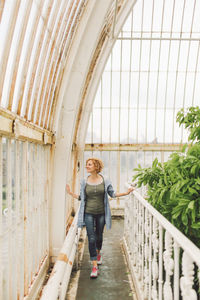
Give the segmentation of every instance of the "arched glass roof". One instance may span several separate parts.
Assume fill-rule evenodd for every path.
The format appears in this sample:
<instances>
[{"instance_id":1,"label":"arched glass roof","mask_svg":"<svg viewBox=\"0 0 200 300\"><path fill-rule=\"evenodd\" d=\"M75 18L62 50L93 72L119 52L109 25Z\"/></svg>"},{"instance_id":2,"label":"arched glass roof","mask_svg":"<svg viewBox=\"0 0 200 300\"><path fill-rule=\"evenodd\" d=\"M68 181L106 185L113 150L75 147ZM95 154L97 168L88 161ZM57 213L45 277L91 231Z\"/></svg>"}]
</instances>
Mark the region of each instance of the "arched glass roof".
<instances>
[{"instance_id":1,"label":"arched glass roof","mask_svg":"<svg viewBox=\"0 0 200 300\"><path fill-rule=\"evenodd\" d=\"M122 144L137 143L178 143L187 141L187 134L176 122L176 115L179 108L199 105L200 85L200 58L199 54L200 38L200 1L191 0L148 0L138 0L133 9L115 43L100 81L89 124L86 143L118 143Z\"/></svg>"},{"instance_id":2,"label":"arched glass roof","mask_svg":"<svg viewBox=\"0 0 200 300\"><path fill-rule=\"evenodd\" d=\"M0 18L1 22L0 31L1 44L0 51L0 66L1 70L0 85L0 106L8 111L10 111L26 120L38 125L43 128L51 130L54 110L56 103L59 84L62 79L63 71L65 64L66 56L79 21L85 7L85 0L57 0L59 1L49 0L40 1L34 0L26 1L4 1L0 6Z\"/></svg>"}]
</instances>

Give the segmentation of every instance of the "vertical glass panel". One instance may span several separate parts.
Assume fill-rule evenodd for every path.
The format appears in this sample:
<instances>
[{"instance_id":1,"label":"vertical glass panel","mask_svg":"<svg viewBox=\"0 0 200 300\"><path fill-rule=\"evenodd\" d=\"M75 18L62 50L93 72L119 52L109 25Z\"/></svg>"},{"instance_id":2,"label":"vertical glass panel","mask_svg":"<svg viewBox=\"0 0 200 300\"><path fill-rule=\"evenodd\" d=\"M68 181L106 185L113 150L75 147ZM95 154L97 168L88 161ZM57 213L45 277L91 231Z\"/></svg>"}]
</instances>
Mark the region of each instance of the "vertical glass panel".
<instances>
[{"instance_id":1,"label":"vertical glass panel","mask_svg":"<svg viewBox=\"0 0 200 300\"><path fill-rule=\"evenodd\" d=\"M105 67L105 71L104 69L105 73L107 70L108 72L111 71L111 56L109 56L108 60Z\"/></svg>"},{"instance_id":2,"label":"vertical glass panel","mask_svg":"<svg viewBox=\"0 0 200 300\"><path fill-rule=\"evenodd\" d=\"M95 122L93 122L93 143L100 143L101 141L100 142L101 134L101 110L97 108L93 110L93 120L95 120Z\"/></svg>"},{"instance_id":3,"label":"vertical glass panel","mask_svg":"<svg viewBox=\"0 0 200 300\"><path fill-rule=\"evenodd\" d=\"M103 170L102 174L103 173L105 177L109 177L110 179L110 167L109 163L110 159L109 151L102 151L101 154L101 158L103 162L104 166Z\"/></svg>"},{"instance_id":4,"label":"vertical glass panel","mask_svg":"<svg viewBox=\"0 0 200 300\"><path fill-rule=\"evenodd\" d=\"M102 106L105 107L110 107L110 84L111 86L110 78L111 80L110 76L110 73L106 72L104 72L102 78Z\"/></svg>"},{"instance_id":5,"label":"vertical glass panel","mask_svg":"<svg viewBox=\"0 0 200 300\"><path fill-rule=\"evenodd\" d=\"M143 42L142 40L141 55L141 65L140 67L142 71L148 71L149 67L149 57L150 45L150 41L148 41L144 40Z\"/></svg>"},{"instance_id":6,"label":"vertical glass panel","mask_svg":"<svg viewBox=\"0 0 200 300\"><path fill-rule=\"evenodd\" d=\"M112 106L115 107L119 107L120 91L120 73L118 72L113 72L112 75Z\"/></svg>"},{"instance_id":7,"label":"vertical glass panel","mask_svg":"<svg viewBox=\"0 0 200 300\"><path fill-rule=\"evenodd\" d=\"M145 138L146 122L146 110L142 109L139 109L138 114L138 121L139 125L138 130L138 143L143 143L145 142Z\"/></svg>"},{"instance_id":8,"label":"vertical glass panel","mask_svg":"<svg viewBox=\"0 0 200 300\"><path fill-rule=\"evenodd\" d=\"M193 105L199 105L199 101L200 89L200 84L198 84L200 81L200 73L197 73L196 76L196 81L194 94Z\"/></svg>"},{"instance_id":9,"label":"vertical glass panel","mask_svg":"<svg viewBox=\"0 0 200 300\"><path fill-rule=\"evenodd\" d=\"M176 73L174 72L170 72L168 76L167 89L167 95L166 106L169 108L173 108L174 102L175 87L176 81Z\"/></svg>"},{"instance_id":10,"label":"vertical glass panel","mask_svg":"<svg viewBox=\"0 0 200 300\"><path fill-rule=\"evenodd\" d=\"M152 151L145 151L144 154L144 162L146 167L150 167L152 163Z\"/></svg>"},{"instance_id":11,"label":"vertical glass panel","mask_svg":"<svg viewBox=\"0 0 200 300\"><path fill-rule=\"evenodd\" d=\"M173 12L174 0L165 1L161 1L157 0L156 3L156 10L157 12L158 2L160 2L159 11L162 16L161 10L161 8L164 14L163 19L163 32L169 32L171 31L171 27L173 15ZM160 20L160 23L162 23L162 20ZM161 2L162 4L162 9L161 6ZM164 11L163 9L164 7ZM161 19L161 16L160 17Z\"/></svg>"},{"instance_id":12,"label":"vertical glass panel","mask_svg":"<svg viewBox=\"0 0 200 300\"><path fill-rule=\"evenodd\" d=\"M99 107L97 108L101 107L101 87L102 81L100 80L99 86L95 97L94 106L95 108Z\"/></svg>"},{"instance_id":13,"label":"vertical glass panel","mask_svg":"<svg viewBox=\"0 0 200 300\"><path fill-rule=\"evenodd\" d=\"M137 40L134 40L132 43L132 53L131 68L134 71L138 71L139 69L140 58L141 42Z\"/></svg>"},{"instance_id":14,"label":"vertical glass panel","mask_svg":"<svg viewBox=\"0 0 200 300\"><path fill-rule=\"evenodd\" d=\"M105 108L104 108L102 112L102 126L101 139L101 143L109 143L110 139L110 110Z\"/></svg>"},{"instance_id":15,"label":"vertical glass panel","mask_svg":"<svg viewBox=\"0 0 200 300\"><path fill-rule=\"evenodd\" d=\"M160 67L161 72L166 71L168 66L168 60L169 50L169 46L170 42L168 41L162 41L161 47L160 60L160 64L159 69Z\"/></svg>"},{"instance_id":16,"label":"vertical glass panel","mask_svg":"<svg viewBox=\"0 0 200 300\"><path fill-rule=\"evenodd\" d=\"M178 73L176 89L176 94L174 95L175 97L175 106L181 108L183 105L184 89L185 77L185 73Z\"/></svg>"},{"instance_id":17,"label":"vertical glass panel","mask_svg":"<svg viewBox=\"0 0 200 300\"><path fill-rule=\"evenodd\" d=\"M153 32L160 32L161 30L162 18L163 14L162 16L163 6L163 0L155 0L154 3L154 10L153 27ZM168 3L170 2L169 0Z\"/></svg>"},{"instance_id":18,"label":"vertical glass panel","mask_svg":"<svg viewBox=\"0 0 200 300\"><path fill-rule=\"evenodd\" d=\"M125 71L129 71L130 67L130 53L131 49L130 44L131 46L131 41L123 40L122 45L122 70Z\"/></svg>"},{"instance_id":19,"label":"vertical glass panel","mask_svg":"<svg viewBox=\"0 0 200 300\"><path fill-rule=\"evenodd\" d=\"M128 164L129 168L128 173L129 171L128 176L129 180L132 180L133 173L133 169L137 167L138 166L137 161L137 153L135 152L130 151L128 157Z\"/></svg>"},{"instance_id":20,"label":"vertical glass panel","mask_svg":"<svg viewBox=\"0 0 200 300\"><path fill-rule=\"evenodd\" d=\"M140 32L141 30L142 15L142 11L143 3L145 1L137 1L134 7L133 12L133 31L136 32Z\"/></svg>"},{"instance_id":21,"label":"vertical glass panel","mask_svg":"<svg viewBox=\"0 0 200 300\"><path fill-rule=\"evenodd\" d=\"M199 42L195 41L193 41L192 43L191 41L190 48L189 56L188 67L188 71L194 72L196 67L196 65L198 54L198 50Z\"/></svg>"},{"instance_id":22,"label":"vertical glass panel","mask_svg":"<svg viewBox=\"0 0 200 300\"><path fill-rule=\"evenodd\" d=\"M164 114L164 110L162 109L157 109L156 112L156 138L158 143L163 143L163 131L164 129L163 124Z\"/></svg>"},{"instance_id":23,"label":"vertical glass panel","mask_svg":"<svg viewBox=\"0 0 200 300\"><path fill-rule=\"evenodd\" d=\"M196 74L192 73L187 73L187 77L185 89L185 101L184 106L187 107L191 106L191 95L193 95L194 83L194 75Z\"/></svg>"},{"instance_id":24,"label":"vertical glass panel","mask_svg":"<svg viewBox=\"0 0 200 300\"><path fill-rule=\"evenodd\" d=\"M119 120L119 110L115 108L114 107L111 111L111 143L117 143L119 140L119 125L120 127Z\"/></svg>"},{"instance_id":25,"label":"vertical glass panel","mask_svg":"<svg viewBox=\"0 0 200 300\"><path fill-rule=\"evenodd\" d=\"M145 159L144 155L144 151L137 151L137 165L139 165L140 164L142 168L145 167L145 166L144 160L145 161L144 157Z\"/></svg>"},{"instance_id":26,"label":"vertical glass panel","mask_svg":"<svg viewBox=\"0 0 200 300\"><path fill-rule=\"evenodd\" d=\"M123 34L125 32L127 32L131 31L131 21L132 17L131 19L131 14L130 14L125 23L122 30Z\"/></svg>"},{"instance_id":27,"label":"vertical glass panel","mask_svg":"<svg viewBox=\"0 0 200 300\"><path fill-rule=\"evenodd\" d=\"M89 123L87 131L85 143L93 143L92 138L92 129L93 131L92 126L92 118L90 117Z\"/></svg>"},{"instance_id":28,"label":"vertical glass panel","mask_svg":"<svg viewBox=\"0 0 200 300\"><path fill-rule=\"evenodd\" d=\"M127 181L128 181L127 174L127 152L121 151L120 154L120 193L122 190L123 192L125 188L124 186Z\"/></svg>"},{"instance_id":29,"label":"vertical glass panel","mask_svg":"<svg viewBox=\"0 0 200 300\"><path fill-rule=\"evenodd\" d=\"M117 174L118 170L117 172L119 165L118 167L117 161L117 157L118 153L116 151L112 151L110 157L110 178L112 182L113 186L116 191L117 187Z\"/></svg>"},{"instance_id":30,"label":"vertical glass panel","mask_svg":"<svg viewBox=\"0 0 200 300\"><path fill-rule=\"evenodd\" d=\"M121 77L121 106L124 107L128 107L129 101L129 91L130 77L128 72L122 72Z\"/></svg>"},{"instance_id":31,"label":"vertical glass panel","mask_svg":"<svg viewBox=\"0 0 200 300\"><path fill-rule=\"evenodd\" d=\"M129 128L129 143L134 143L138 142L136 141L137 133L137 121L138 117L137 110L135 109L130 109L130 113Z\"/></svg>"},{"instance_id":32,"label":"vertical glass panel","mask_svg":"<svg viewBox=\"0 0 200 300\"><path fill-rule=\"evenodd\" d=\"M120 120L120 143L127 143L128 141L128 109L121 109L120 115L121 113Z\"/></svg>"},{"instance_id":33,"label":"vertical glass panel","mask_svg":"<svg viewBox=\"0 0 200 300\"><path fill-rule=\"evenodd\" d=\"M148 94L149 92L148 97L148 106L152 108L154 108L156 103L156 95L157 79L157 74L155 72L151 72L149 75L149 89Z\"/></svg>"},{"instance_id":34,"label":"vertical glass panel","mask_svg":"<svg viewBox=\"0 0 200 300\"><path fill-rule=\"evenodd\" d=\"M173 111L169 109L168 108L165 112L165 117L164 132L164 137L165 137L163 141L165 143L170 143L172 140L172 131L168 129L170 128L172 123L173 123Z\"/></svg>"},{"instance_id":35,"label":"vertical glass panel","mask_svg":"<svg viewBox=\"0 0 200 300\"><path fill-rule=\"evenodd\" d=\"M120 63L121 47L121 41L119 40L117 40L114 47L113 46L112 57L112 63L113 71L119 71L120 69Z\"/></svg>"},{"instance_id":36,"label":"vertical glass panel","mask_svg":"<svg viewBox=\"0 0 200 300\"><path fill-rule=\"evenodd\" d=\"M131 81L130 85L131 83L130 90L130 105L133 109L134 106L135 108L137 107L138 91L138 85L139 75L138 71L136 74L135 72L131 74Z\"/></svg>"},{"instance_id":37,"label":"vertical glass panel","mask_svg":"<svg viewBox=\"0 0 200 300\"><path fill-rule=\"evenodd\" d=\"M186 70L188 55L189 42L187 41L182 41L181 44L179 58L179 65L178 70L181 71L185 72Z\"/></svg>"},{"instance_id":38,"label":"vertical glass panel","mask_svg":"<svg viewBox=\"0 0 200 300\"><path fill-rule=\"evenodd\" d=\"M182 17L184 12L183 7L184 9L184 1L175 1L174 17L173 22L173 31L177 33L181 32L182 30L181 26L182 22Z\"/></svg>"},{"instance_id":39,"label":"vertical glass panel","mask_svg":"<svg viewBox=\"0 0 200 300\"><path fill-rule=\"evenodd\" d=\"M181 42L177 41L171 41L170 52L169 69L169 70L173 71L177 71L177 65L179 58L179 43Z\"/></svg>"},{"instance_id":40,"label":"vertical glass panel","mask_svg":"<svg viewBox=\"0 0 200 300\"><path fill-rule=\"evenodd\" d=\"M147 143L155 143L157 142L155 138L155 114L153 109L148 109L147 120Z\"/></svg>"},{"instance_id":41,"label":"vertical glass panel","mask_svg":"<svg viewBox=\"0 0 200 300\"><path fill-rule=\"evenodd\" d=\"M159 108L163 108L164 106L165 101L166 85L166 81L167 77L165 76L167 76L166 72L161 72L160 74L159 72L158 91L158 106Z\"/></svg>"},{"instance_id":42,"label":"vertical glass panel","mask_svg":"<svg viewBox=\"0 0 200 300\"><path fill-rule=\"evenodd\" d=\"M153 0L149 0L148 2L145 2L144 9L143 26L143 31L146 32L150 31L152 22L152 16L153 4Z\"/></svg>"},{"instance_id":43,"label":"vertical glass panel","mask_svg":"<svg viewBox=\"0 0 200 300\"><path fill-rule=\"evenodd\" d=\"M193 12L194 8L194 4L195 0L193 0L187 1L189 0L185 1L184 14L184 19L182 31L185 32L189 32L189 28L190 29L192 28L191 24L192 26ZM189 35L188 36L189 38Z\"/></svg>"},{"instance_id":44,"label":"vertical glass panel","mask_svg":"<svg viewBox=\"0 0 200 300\"><path fill-rule=\"evenodd\" d=\"M146 105L147 95L147 89L148 77L148 73L146 72L141 72L140 75L140 84L139 89L140 87L139 93L140 91L139 96L139 107L143 107L143 109Z\"/></svg>"},{"instance_id":45,"label":"vertical glass panel","mask_svg":"<svg viewBox=\"0 0 200 300\"><path fill-rule=\"evenodd\" d=\"M154 40L156 41L152 41L151 50L151 65L150 63L151 69L152 71L156 71L157 73L159 60L160 46L160 41Z\"/></svg>"},{"instance_id":46,"label":"vertical glass panel","mask_svg":"<svg viewBox=\"0 0 200 300\"><path fill-rule=\"evenodd\" d=\"M193 28L193 32L195 33L199 33L200 31L200 21L199 23L200 15L200 1L196 1L195 9L194 14Z\"/></svg>"}]
</instances>

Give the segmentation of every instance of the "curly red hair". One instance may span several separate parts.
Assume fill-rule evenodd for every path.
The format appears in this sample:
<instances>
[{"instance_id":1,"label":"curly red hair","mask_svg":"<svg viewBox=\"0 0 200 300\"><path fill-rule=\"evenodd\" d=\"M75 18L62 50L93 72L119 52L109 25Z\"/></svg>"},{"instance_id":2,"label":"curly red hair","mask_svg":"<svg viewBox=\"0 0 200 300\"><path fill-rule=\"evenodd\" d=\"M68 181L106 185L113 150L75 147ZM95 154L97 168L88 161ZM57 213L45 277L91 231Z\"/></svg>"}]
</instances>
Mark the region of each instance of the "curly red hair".
<instances>
[{"instance_id":1,"label":"curly red hair","mask_svg":"<svg viewBox=\"0 0 200 300\"><path fill-rule=\"evenodd\" d=\"M92 161L94 164L95 168L98 174L99 173L102 171L102 170L104 166L104 165L101 159L92 157L93 158L88 158L86 161L86 165L88 161Z\"/></svg>"}]
</instances>

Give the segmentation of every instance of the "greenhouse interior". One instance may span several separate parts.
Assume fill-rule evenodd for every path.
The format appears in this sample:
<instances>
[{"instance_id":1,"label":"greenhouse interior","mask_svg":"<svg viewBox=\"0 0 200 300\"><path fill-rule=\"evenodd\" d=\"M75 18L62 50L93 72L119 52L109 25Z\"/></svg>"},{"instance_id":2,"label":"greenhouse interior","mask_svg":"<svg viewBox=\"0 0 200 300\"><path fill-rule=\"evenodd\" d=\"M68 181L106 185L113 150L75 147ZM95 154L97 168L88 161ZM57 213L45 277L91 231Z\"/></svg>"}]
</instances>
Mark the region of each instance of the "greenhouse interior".
<instances>
[{"instance_id":1,"label":"greenhouse interior","mask_svg":"<svg viewBox=\"0 0 200 300\"><path fill-rule=\"evenodd\" d=\"M0 171L0 300L54 300L58 299L101 300L133 299L138 300L200 300L200 294L200 21L200 1L192 0L0 0L0 9ZM89 219L92 215L92 234Z\"/></svg>"}]
</instances>

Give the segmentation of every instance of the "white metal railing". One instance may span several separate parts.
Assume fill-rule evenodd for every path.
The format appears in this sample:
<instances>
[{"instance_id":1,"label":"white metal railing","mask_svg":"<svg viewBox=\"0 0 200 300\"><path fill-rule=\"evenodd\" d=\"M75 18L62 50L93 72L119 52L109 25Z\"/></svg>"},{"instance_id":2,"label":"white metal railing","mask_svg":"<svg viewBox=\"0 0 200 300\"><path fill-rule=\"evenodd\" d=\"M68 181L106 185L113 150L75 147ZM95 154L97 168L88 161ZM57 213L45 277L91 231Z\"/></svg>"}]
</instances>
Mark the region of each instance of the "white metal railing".
<instances>
[{"instance_id":1,"label":"white metal railing","mask_svg":"<svg viewBox=\"0 0 200 300\"><path fill-rule=\"evenodd\" d=\"M33 299L40 286L48 268L49 253L48 206L48 190L50 150L49 146L44 146L3 137L0 137L0 299L9 300Z\"/></svg>"},{"instance_id":2,"label":"white metal railing","mask_svg":"<svg viewBox=\"0 0 200 300\"><path fill-rule=\"evenodd\" d=\"M200 299L200 295L198 291L194 286L200 281L200 250L184 235L145 200L138 192L134 191L130 196L125 205L124 245L136 291L138 299L169 300L195 300Z\"/></svg>"},{"instance_id":3,"label":"white metal railing","mask_svg":"<svg viewBox=\"0 0 200 300\"><path fill-rule=\"evenodd\" d=\"M67 235L59 255L51 273L51 275L46 285L43 290L42 295L40 299L43 300L57 300L55 299L63 300L66 298L66 294L68 285L75 256L77 248L81 230L81 229L77 227L78 210L75 217Z\"/></svg>"}]
</instances>

